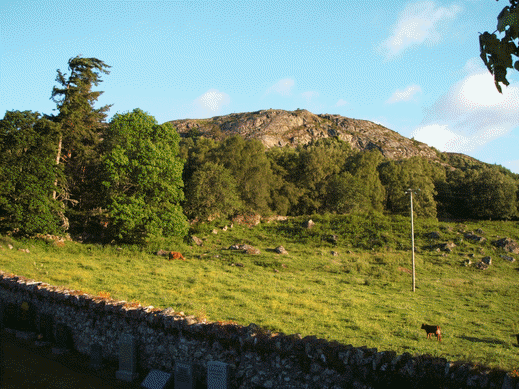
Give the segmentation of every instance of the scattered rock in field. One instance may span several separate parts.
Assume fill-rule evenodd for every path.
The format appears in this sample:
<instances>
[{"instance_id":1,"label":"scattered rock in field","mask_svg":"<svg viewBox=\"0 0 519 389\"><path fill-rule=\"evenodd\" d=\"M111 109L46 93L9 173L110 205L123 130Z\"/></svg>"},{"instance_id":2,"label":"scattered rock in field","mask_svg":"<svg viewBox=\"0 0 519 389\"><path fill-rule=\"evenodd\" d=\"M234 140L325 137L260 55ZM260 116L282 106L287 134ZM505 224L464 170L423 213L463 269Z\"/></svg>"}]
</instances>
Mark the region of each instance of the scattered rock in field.
<instances>
[{"instance_id":1,"label":"scattered rock in field","mask_svg":"<svg viewBox=\"0 0 519 389\"><path fill-rule=\"evenodd\" d=\"M222 229L222 231L227 231L228 227L226 224Z\"/></svg>"},{"instance_id":2,"label":"scattered rock in field","mask_svg":"<svg viewBox=\"0 0 519 389\"><path fill-rule=\"evenodd\" d=\"M337 244L338 238L338 236L336 235L324 235L322 238L322 240L326 241L333 244Z\"/></svg>"},{"instance_id":3,"label":"scattered rock in field","mask_svg":"<svg viewBox=\"0 0 519 389\"><path fill-rule=\"evenodd\" d=\"M11 244L8 244L7 247L11 250L14 248Z\"/></svg>"},{"instance_id":4,"label":"scattered rock in field","mask_svg":"<svg viewBox=\"0 0 519 389\"><path fill-rule=\"evenodd\" d=\"M288 252L283 246L279 246L274 249L276 253L281 254L288 254Z\"/></svg>"},{"instance_id":5,"label":"scattered rock in field","mask_svg":"<svg viewBox=\"0 0 519 389\"><path fill-rule=\"evenodd\" d=\"M232 219L233 223L235 223L245 225L249 227L253 227L261 223L261 215L257 214L250 214L248 215L240 215L236 216ZM232 224L231 227L232 229Z\"/></svg>"},{"instance_id":6,"label":"scattered rock in field","mask_svg":"<svg viewBox=\"0 0 519 389\"><path fill-rule=\"evenodd\" d=\"M515 262L515 258L511 257L512 256L500 255L501 258L509 262Z\"/></svg>"},{"instance_id":7,"label":"scattered rock in field","mask_svg":"<svg viewBox=\"0 0 519 389\"><path fill-rule=\"evenodd\" d=\"M274 272L277 273L280 271L278 269L274 269Z\"/></svg>"},{"instance_id":8,"label":"scattered rock in field","mask_svg":"<svg viewBox=\"0 0 519 389\"><path fill-rule=\"evenodd\" d=\"M336 251L331 251L331 255L333 256L337 256L340 254Z\"/></svg>"},{"instance_id":9,"label":"scattered rock in field","mask_svg":"<svg viewBox=\"0 0 519 389\"><path fill-rule=\"evenodd\" d=\"M470 253L469 255L468 253L469 258L474 258L474 253Z\"/></svg>"},{"instance_id":10,"label":"scattered rock in field","mask_svg":"<svg viewBox=\"0 0 519 389\"><path fill-rule=\"evenodd\" d=\"M198 246L202 246L203 244L203 240L193 235L191 238L194 243Z\"/></svg>"},{"instance_id":11,"label":"scattered rock in field","mask_svg":"<svg viewBox=\"0 0 519 389\"><path fill-rule=\"evenodd\" d=\"M229 247L229 250L238 250L248 254L260 254L260 250L251 246L247 244L234 244Z\"/></svg>"},{"instance_id":12,"label":"scattered rock in field","mask_svg":"<svg viewBox=\"0 0 519 389\"><path fill-rule=\"evenodd\" d=\"M231 263L231 266L242 267L243 267L245 266L241 263Z\"/></svg>"},{"instance_id":13,"label":"scattered rock in field","mask_svg":"<svg viewBox=\"0 0 519 389\"><path fill-rule=\"evenodd\" d=\"M214 229L213 228L212 233L216 235L217 233L218 235L218 230Z\"/></svg>"},{"instance_id":14,"label":"scattered rock in field","mask_svg":"<svg viewBox=\"0 0 519 389\"><path fill-rule=\"evenodd\" d=\"M485 270L488 269L489 265L483 262L480 262L476 264L475 267L481 270Z\"/></svg>"},{"instance_id":15,"label":"scattered rock in field","mask_svg":"<svg viewBox=\"0 0 519 389\"><path fill-rule=\"evenodd\" d=\"M244 252L247 253L245 254L256 255L261 253L259 249L252 247L248 249Z\"/></svg>"},{"instance_id":16,"label":"scattered rock in field","mask_svg":"<svg viewBox=\"0 0 519 389\"><path fill-rule=\"evenodd\" d=\"M408 269L403 267L398 267L398 269L399 271L404 272L408 274L412 274L411 270Z\"/></svg>"},{"instance_id":17,"label":"scattered rock in field","mask_svg":"<svg viewBox=\"0 0 519 389\"><path fill-rule=\"evenodd\" d=\"M485 256L487 257L482 258L482 262L487 265L491 265L492 263L491 257L489 256Z\"/></svg>"},{"instance_id":18,"label":"scattered rock in field","mask_svg":"<svg viewBox=\"0 0 519 389\"><path fill-rule=\"evenodd\" d=\"M440 239L441 236L439 232L433 231L434 232L430 232L425 235L426 237L427 238L437 240L435 239Z\"/></svg>"},{"instance_id":19,"label":"scattered rock in field","mask_svg":"<svg viewBox=\"0 0 519 389\"><path fill-rule=\"evenodd\" d=\"M515 254L519 254L519 246L516 242L511 239L507 238L503 238L492 242L493 245L499 248L501 248L509 252L511 252Z\"/></svg>"},{"instance_id":20,"label":"scattered rock in field","mask_svg":"<svg viewBox=\"0 0 519 389\"><path fill-rule=\"evenodd\" d=\"M465 239L475 242L482 242L486 241L486 238L476 235L471 232L468 232L464 234Z\"/></svg>"},{"instance_id":21,"label":"scattered rock in field","mask_svg":"<svg viewBox=\"0 0 519 389\"><path fill-rule=\"evenodd\" d=\"M479 227L476 231L477 234L484 234L484 231L480 228Z\"/></svg>"},{"instance_id":22,"label":"scattered rock in field","mask_svg":"<svg viewBox=\"0 0 519 389\"><path fill-rule=\"evenodd\" d=\"M286 264L282 264L280 265L284 268L287 268L287 265Z\"/></svg>"},{"instance_id":23,"label":"scattered rock in field","mask_svg":"<svg viewBox=\"0 0 519 389\"><path fill-rule=\"evenodd\" d=\"M462 262L464 266L470 266L472 263L470 259L466 259Z\"/></svg>"},{"instance_id":24,"label":"scattered rock in field","mask_svg":"<svg viewBox=\"0 0 519 389\"><path fill-rule=\"evenodd\" d=\"M449 253L452 252L452 248L457 247L455 246L457 245L452 242L447 242L449 243L442 243L426 246L422 248L424 249L439 252L441 251ZM416 251L416 246L415 248L415 253Z\"/></svg>"},{"instance_id":25,"label":"scattered rock in field","mask_svg":"<svg viewBox=\"0 0 519 389\"><path fill-rule=\"evenodd\" d=\"M169 256L170 252L171 251L168 251L160 249L160 250L157 251L156 255L161 256Z\"/></svg>"},{"instance_id":26,"label":"scattered rock in field","mask_svg":"<svg viewBox=\"0 0 519 389\"><path fill-rule=\"evenodd\" d=\"M311 229L315 224L311 219L303 223L303 228Z\"/></svg>"},{"instance_id":27,"label":"scattered rock in field","mask_svg":"<svg viewBox=\"0 0 519 389\"><path fill-rule=\"evenodd\" d=\"M30 253L29 249L19 249L17 250L25 253Z\"/></svg>"}]
</instances>

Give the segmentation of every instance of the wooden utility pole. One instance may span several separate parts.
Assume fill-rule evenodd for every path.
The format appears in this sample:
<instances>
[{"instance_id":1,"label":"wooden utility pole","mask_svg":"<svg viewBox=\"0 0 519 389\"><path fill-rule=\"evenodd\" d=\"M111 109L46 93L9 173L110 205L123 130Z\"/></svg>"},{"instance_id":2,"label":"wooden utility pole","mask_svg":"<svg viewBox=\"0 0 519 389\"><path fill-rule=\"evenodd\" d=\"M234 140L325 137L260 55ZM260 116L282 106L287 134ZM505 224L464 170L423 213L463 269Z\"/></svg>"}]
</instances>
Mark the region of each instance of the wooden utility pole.
<instances>
[{"instance_id":1,"label":"wooden utility pole","mask_svg":"<svg viewBox=\"0 0 519 389\"><path fill-rule=\"evenodd\" d=\"M414 230L413 209L413 191L412 189L408 189L405 193L410 194L410 198L411 220L411 229L412 251L412 291L415 292L415 259L414 238Z\"/></svg>"}]
</instances>

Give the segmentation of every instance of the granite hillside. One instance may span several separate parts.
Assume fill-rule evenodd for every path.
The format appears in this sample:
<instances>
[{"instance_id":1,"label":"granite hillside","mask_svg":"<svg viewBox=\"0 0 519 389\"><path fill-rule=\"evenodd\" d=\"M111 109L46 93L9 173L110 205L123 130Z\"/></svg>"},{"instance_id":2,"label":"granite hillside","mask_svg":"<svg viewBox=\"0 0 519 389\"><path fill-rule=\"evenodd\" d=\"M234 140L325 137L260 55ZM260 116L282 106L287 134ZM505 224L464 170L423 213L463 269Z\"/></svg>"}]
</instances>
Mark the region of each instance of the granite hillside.
<instances>
[{"instance_id":1,"label":"granite hillside","mask_svg":"<svg viewBox=\"0 0 519 389\"><path fill-rule=\"evenodd\" d=\"M219 139L238 134L247 139L258 139L268 148L285 146L294 147L307 144L314 140L332 137L336 137L350 144L352 148L360 151L364 150L379 149L387 159L400 159L418 156L433 160L439 160L439 152L423 143L405 137L381 125L365 120L353 119L333 114L315 114L303 109L288 111L277 109L270 109L253 112L237 113L205 119L185 119L170 121L180 135L184 137L194 133L204 136Z\"/></svg>"}]
</instances>

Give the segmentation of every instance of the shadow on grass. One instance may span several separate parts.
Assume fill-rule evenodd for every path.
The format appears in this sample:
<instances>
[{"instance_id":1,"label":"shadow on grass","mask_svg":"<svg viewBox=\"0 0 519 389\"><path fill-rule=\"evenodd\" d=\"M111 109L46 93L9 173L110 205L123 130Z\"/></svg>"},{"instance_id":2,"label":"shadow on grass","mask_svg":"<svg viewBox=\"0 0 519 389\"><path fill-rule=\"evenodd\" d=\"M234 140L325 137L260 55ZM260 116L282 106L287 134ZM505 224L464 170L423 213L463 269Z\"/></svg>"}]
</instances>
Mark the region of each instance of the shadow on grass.
<instances>
[{"instance_id":1,"label":"shadow on grass","mask_svg":"<svg viewBox=\"0 0 519 389\"><path fill-rule=\"evenodd\" d=\"M506 344L504 341L496 339L488 338L480 338L465 336L460 336L461 339L467 340L473 342L481 343L496 344Z\"/></svg>"}]
</instances>

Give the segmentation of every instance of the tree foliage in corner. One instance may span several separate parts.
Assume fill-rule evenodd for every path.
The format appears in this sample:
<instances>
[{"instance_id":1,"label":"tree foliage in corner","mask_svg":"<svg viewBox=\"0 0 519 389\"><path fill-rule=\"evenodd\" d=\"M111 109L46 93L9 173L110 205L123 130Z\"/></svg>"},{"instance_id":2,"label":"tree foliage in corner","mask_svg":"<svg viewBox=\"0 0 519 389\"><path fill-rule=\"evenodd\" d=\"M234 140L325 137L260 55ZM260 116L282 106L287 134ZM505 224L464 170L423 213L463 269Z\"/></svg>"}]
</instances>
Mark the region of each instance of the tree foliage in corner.
<instances>
[{"instance_id":1,"label":"tree foliage in corner","mask_svg":"<svg viewBox=\"0 0 519 389\"><path fill-rule=\"evenodd\" d=\"M57 185L62 182L59 168L55 164L55 153L59 136L58 125L46 119L40 117L40 113L28 111L7 111L0 124L0 228L25 234L44 233L57 233L61 232L59 215L62 211L59 202L52 198Z\"/></svg>"},{"instance_id":2,"label":"tree foliage in corner","mask_svg":"<svg viewBox=\"0 0 519 389\"><path fill-rule=\"evenodd\" d=\"M184 161L178 157L180 137L170 123L158 124L154 117L139 109L134 109L132 112L114 115L105 136L104 144L106 149L103 161L104 174L103 184L106 189L107 208L109 213L109 231L114 239L131 243L141 243L152 237L166 236L184 236L187 232L187 222L180 204L184 199L182 173Z\"/></svg>"},{"instance_id":3,"label":"tree foliage in corner","mask_svg":"<svg viewBox=\"0 0 519 389\"><path fill-rule=\"evenodd\" d=\"M502 93L500 82L507 86L510 84L506 78L508 68L514 68L519 72L519 50L518 46L519 36L519 0L510 0L510 6L504 7L497 18L497 29L491 34L487 31L479 36L481 57L490 72L494 75L495 85L499 92ZM498 32L504 34L500 40L496 34L497 30ZM515 58L515 64L513 55Z\"/></svg>"}]
</instances>

